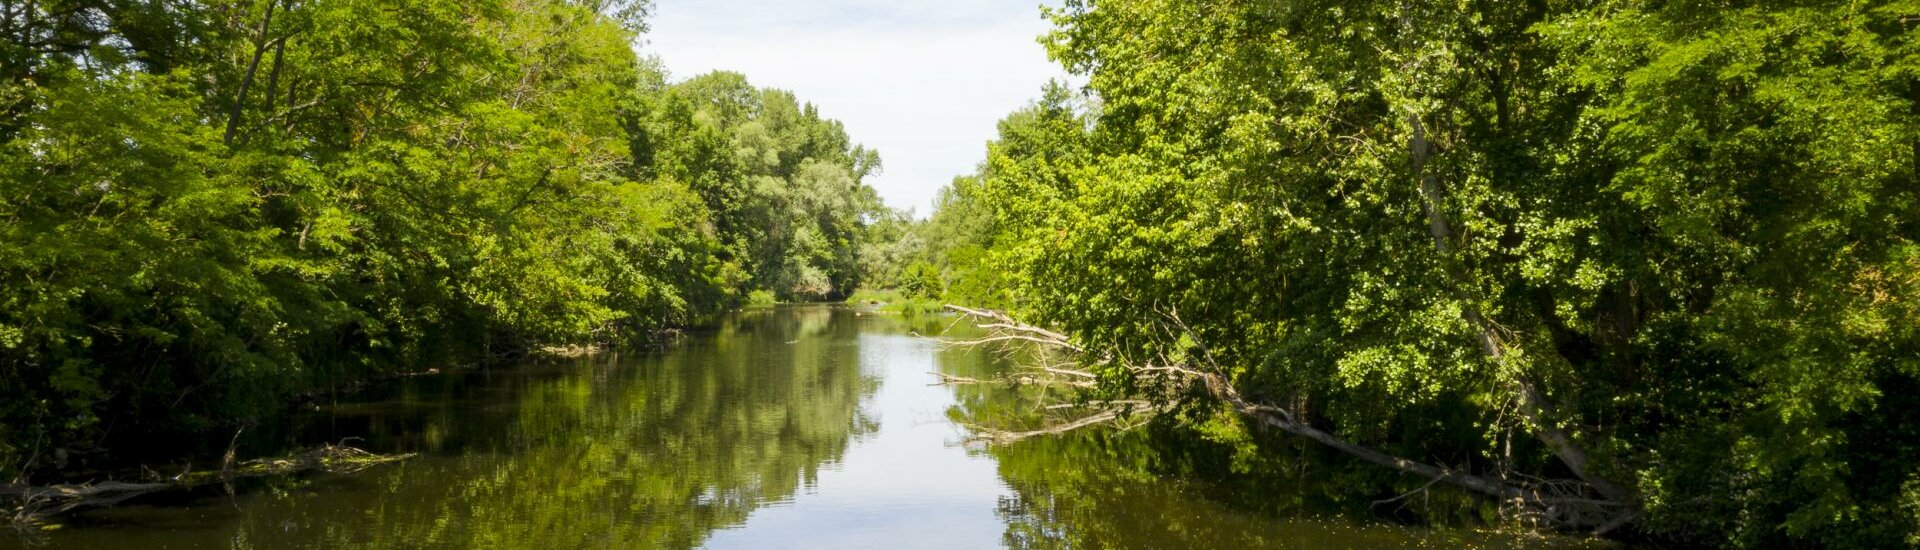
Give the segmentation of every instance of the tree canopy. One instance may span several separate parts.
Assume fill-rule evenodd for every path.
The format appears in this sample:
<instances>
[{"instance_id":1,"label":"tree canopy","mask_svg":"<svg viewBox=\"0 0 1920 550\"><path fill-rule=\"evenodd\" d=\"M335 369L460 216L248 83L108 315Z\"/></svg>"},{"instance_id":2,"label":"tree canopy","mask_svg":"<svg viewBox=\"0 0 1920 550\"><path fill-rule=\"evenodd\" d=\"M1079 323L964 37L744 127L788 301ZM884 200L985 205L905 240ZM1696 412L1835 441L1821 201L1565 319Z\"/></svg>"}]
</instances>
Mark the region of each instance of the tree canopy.
<instances>
[{"instance_id":1,"label":"tree canopy","mask_svg":"<svg viewBox=\"0 0 1920 550\"><path fill-rule=\"evenodd\" d=\"M382 0L62 0L4 3L0 59L0 335L0 477L136 458L133 450L176 451L164 434L228 432L283 409L288 399L383 376L513 357L538 348L640 341L657 330L690 324L763 288L793 300L836 297L859 285L857 241L882 207L861 179L879 169L877 156L790 93L752 87L740 75L717 73L670 85L659 63L638 57L632 46L651 7L645 0L512 0L393 2Z\"/></svg>"},{"instance_id":2,"label":"tree canopy","mask_svg":"<svg viewBox=\"0 0 1920 550\"><path fill-rule=\"evenodd\" d=\"M1161 0L1073 0L1051 14L1057 29L1045 39L1054 58L1088 82L1080 95L1058 90L1005 120L978 175L956 181L923 232L950 299L1012 309L1023 318L1061 329L1096 356L1113 392L1152 385L1126 364L1214 364L1238 392L1353 443L1478 472L1574 479L1589 496L1630 505L1635 531L1668 540L1747 547L1809 544L1887 548L1920 542L1920 432L1913 431L1920 362L1920 77L1913 53L1914 7L1898 2L1177 2Z\"/></svg>"},{"instance_id":3,"label":"tree canopy","mask_svg":"<svg viewBox=\"0 0 1920 550\"><path fill-rule=\"evenodd\" d=\"M1920 401L1920 8L1913 1L1763 1L1533 0L1518 2L1064 0L1043 43L1084 87L1056 84L1002 122L977 171L953 180L926 221L884 208L866 181L882 168L877 155L797 96L725 71L677 81L632 49L653 7L647 0L42 0L0 2L0 454L0 480L166 455L258 422L302 398L396 374L511 359L542 348L635 342L751 300L837 300L870 286L1007 311L1082 352L1097 397L1148 403L1217 440L1256 445L1269 425L1380 464L1485 492L1510 519L1557 505L1606 509L1565 524L1686 545L1889 547L1920 545ZM1399 494L1432 481L1384 471L1357 498ZM1205 381L1168 392L1170 372Z\"/></svg>"}]
</instances>

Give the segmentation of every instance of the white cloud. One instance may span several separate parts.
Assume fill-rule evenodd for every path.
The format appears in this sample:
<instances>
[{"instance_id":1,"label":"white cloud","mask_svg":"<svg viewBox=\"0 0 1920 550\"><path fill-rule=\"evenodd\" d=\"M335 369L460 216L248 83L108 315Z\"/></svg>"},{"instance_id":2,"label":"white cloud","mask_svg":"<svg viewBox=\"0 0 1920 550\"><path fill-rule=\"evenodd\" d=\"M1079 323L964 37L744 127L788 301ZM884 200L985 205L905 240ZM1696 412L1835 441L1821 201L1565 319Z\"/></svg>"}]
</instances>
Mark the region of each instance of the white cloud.
<instances>
[{"instance_id":1,"label":"white cloud","mask_svg":"<svg viewBox=\"0 0 1920 550\"><path fill-rule=\"evenodd\" d=\"M936 191L955 176L970 172L984 155L984 143L996 135L996 121L1038 96L1046 80L1065 76L1036 40L1049 29L1035 0L932 1L926 0L658 0L643 51L661 57L676 80L718 70L743 72L755 85L787 89L819 107L823 115L843 121L854 140L880 151L886 172L870 181L890 205L927 214Z\"/></svg>"}]
</instances>

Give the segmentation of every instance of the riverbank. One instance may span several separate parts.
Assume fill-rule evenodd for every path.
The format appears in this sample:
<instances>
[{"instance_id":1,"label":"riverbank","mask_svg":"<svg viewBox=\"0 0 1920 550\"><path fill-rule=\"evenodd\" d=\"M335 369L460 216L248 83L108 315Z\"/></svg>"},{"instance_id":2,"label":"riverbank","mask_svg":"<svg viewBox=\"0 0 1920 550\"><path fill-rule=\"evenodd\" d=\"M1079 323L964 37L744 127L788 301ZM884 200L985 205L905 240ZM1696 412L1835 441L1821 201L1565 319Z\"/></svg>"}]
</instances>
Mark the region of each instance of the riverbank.
<instances>
[{"instance_id":1,"label":"riverbank","mask_svg":"<svg viewBox=\"0 0 1920 550\"><path fill-rule=\"evenodd\" d=\"M731 314L669 349L642 353L611 352L579 361L421 375L368 389L284 425L289 441L354 441L375 453L418 453L417 458L344 476L322 472L227 493L187 493L71 515L42 541L51 549L273 548L431 546L469 547L493 541L542 541L547 547L745 548L841 546L975 548L1000 546L1309 548L1474 546L1490 548L1582 547L1587 541L1502 534L1474 528L1424 528L1353 512L1317 497L1326 487L1309 481L1346 479L1353 471L1285 458L1236 465L1234 446L1153 429L1029 441L1006 447L968 447L962 419L1004 414L1032 415L1033 388L946 387L931 372L990 380L1020 367L992 349L943 347L916 334L939 334L953 319L874 315L846 305L756 307ZM1290 474L1277 477L1234 474L1240 466Z\"/></svg>"},{"instance_id":2,"label":"riverbank","mask_svg":"<svg viewBox=\"0 0 1920 550\"><path fill-rule=\"evenodd\" d=\"M861 289L845 300L846 304L867 308L879 312L900 315L928 315L942 312L944 305L937 298L891 289Z\"/></svg>"}]
</instances>

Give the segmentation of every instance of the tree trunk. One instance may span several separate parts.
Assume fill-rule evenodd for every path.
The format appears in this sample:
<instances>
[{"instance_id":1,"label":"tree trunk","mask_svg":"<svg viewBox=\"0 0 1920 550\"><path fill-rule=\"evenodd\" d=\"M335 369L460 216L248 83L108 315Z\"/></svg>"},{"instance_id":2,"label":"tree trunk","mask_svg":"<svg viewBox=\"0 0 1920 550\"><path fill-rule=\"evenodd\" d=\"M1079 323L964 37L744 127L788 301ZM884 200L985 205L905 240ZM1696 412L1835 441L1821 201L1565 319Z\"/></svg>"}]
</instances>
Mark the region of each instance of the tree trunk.
<instances>
[{"instance_id":1,"label":"tree trunk","mask_svg":"<svg viewBox=\"0 0 1920 550\"><path fill-rule=\"evenodd\" d=\"M285 52L287 45L285 38L277 42L272 68L270 72L266 90L267 102L263 112L272 114L276 107L278 85L283 68Z\"/></svg>"},{"instance_id":2,"label":"tree trunk","mask_svg":"<svg viewBox=\"0 0 1920 550\"><path fill-rule=\"evenodd\" d=\"M1463 317L1472 327L1485 354L1496 363L1507 361L1506 347L1492 323L1479 311L1476 301L1458 271L1464 269L1456 262L1452 231L1444 210L1444 194L1438 179L1429 173L1426 166L1432 155L1432 146L1418 114L1409 113L1407 118L1412 134L1409 140L1411 171L1420 189L1435 249L1451 279L1447 284L1454 296L1463 306ZM1536 384L1523 376L1514 381L1520 413L1532 434L1543 443L1578 477L1607 499L1630 503L1630 493L1619 485L1591 473L1589 456L1571 436L1556 423L1552 405Z\"/></svg>"},{"instance_id":3,"label":"tree trunk","mask_svg":"<svg viewBox=\"0 0 1920 550\"><path fill-rule=\"evenodd\" d=\"M271 28L271 21L280 1L274 0L269 2L267 8L253 42L255 47L251 60L238 89L229 114L229 119L225 133L224 142L228 147L232 146L243 112L246 98L252 83L256 76L260 64L268 48L272 47L275 41L268 40L267 35Z\"/></svg>"}]
</instances>

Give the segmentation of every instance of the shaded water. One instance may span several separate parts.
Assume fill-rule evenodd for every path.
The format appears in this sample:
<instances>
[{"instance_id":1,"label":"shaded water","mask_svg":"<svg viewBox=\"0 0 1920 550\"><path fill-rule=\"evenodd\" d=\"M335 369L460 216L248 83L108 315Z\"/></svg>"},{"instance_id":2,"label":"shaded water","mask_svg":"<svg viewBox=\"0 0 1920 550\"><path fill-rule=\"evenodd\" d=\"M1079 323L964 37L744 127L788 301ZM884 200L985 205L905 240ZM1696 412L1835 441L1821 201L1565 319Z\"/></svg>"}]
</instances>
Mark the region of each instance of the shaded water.
<instances>
[{"instance_id":1,"label":"shaded water","mask_svg":"<svg viewBox=\"0 0 1920 550\"><path fill-rule=\"evenodd\" d=\"M1026 407L1022 396L987 388L938 386L933 371L986 379L1011 367L984 349L944 349L910 335L907 322L838 307L812 306L742 312L668 352L412 379L323 408L292 429L307 444L357 438L356 445L380 452L419 452L420 458L351 475L320 475L225 491L214 490L62 518L64 524L36 542L54 548L151 549L190 548L1259 548L1534 547L1551 541L1439 532L1368 522L1271 517L1226 505L1182 483L1147 474L1135 458L1148 456L1138 440L1079 437L1039 440L988 450L960 445L966 434L950 416L989 416ZM952 321L935 319L921 331L936 330ZM0 535L0 548L17 542Z\"/></svg>"}]
</instances>

